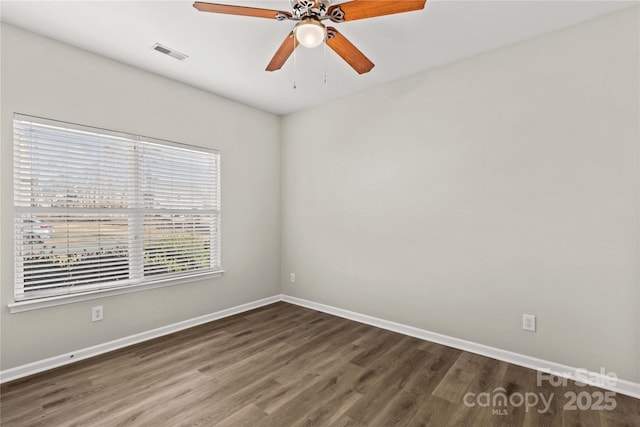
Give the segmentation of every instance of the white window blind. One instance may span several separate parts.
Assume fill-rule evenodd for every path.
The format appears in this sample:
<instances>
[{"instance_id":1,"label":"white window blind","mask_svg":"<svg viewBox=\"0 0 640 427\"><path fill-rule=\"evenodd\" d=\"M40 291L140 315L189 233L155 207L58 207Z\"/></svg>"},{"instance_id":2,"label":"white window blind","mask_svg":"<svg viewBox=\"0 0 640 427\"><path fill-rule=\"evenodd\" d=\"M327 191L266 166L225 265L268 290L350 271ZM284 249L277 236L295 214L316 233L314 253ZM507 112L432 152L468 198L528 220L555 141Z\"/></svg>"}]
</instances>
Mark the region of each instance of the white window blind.
<instances>
[{"instance_id":1,"label":"white window blind","mask_svg":"<svg viewBox=\"0 0 640 427\"><path fill-rule=\"evenodd\" d=\"M220 271L220 211L219 154L215 151L111 131L16 114L14 118L14 173L15 297L17 301L117 287L133 286Z\"/></svg>"}]
</instances>

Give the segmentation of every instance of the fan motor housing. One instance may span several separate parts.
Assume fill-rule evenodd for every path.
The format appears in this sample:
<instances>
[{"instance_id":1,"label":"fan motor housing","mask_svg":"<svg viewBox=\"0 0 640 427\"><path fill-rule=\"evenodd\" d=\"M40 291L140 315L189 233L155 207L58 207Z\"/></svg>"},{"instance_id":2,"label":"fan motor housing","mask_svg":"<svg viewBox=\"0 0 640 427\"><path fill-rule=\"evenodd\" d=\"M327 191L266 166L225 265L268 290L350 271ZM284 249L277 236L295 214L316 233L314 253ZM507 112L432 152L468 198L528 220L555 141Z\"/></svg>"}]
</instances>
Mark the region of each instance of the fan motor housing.
<instances>
[{"instance_id":1,"label":"fan motor housing","mask_svg":"<svg viewBox=\"0 0 640 427\"><path fill-rule=\"evenodd\" d=\"M329 1L325 0L318 0L314 1L310 0L290 0L292 5L293 14L298 18L314 18L323 17L327 15L329 7Z\"/></svg>"}]
</instances>

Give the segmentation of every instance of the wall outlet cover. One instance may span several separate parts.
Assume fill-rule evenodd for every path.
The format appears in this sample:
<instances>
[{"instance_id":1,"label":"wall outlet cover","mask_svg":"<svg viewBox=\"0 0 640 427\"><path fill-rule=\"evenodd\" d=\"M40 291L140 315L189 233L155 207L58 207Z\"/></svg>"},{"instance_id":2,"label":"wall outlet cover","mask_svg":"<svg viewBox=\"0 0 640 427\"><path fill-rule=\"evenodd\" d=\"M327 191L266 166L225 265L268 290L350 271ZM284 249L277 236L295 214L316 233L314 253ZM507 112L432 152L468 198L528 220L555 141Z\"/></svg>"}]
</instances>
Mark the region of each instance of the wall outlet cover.
<instances>
[{"instance_id":1,"label":"wall outlet cover","mask_svg":"<svg viewBox=\"0 0 640 427\"><path fill-rule=\"evenodd\" d=\"M523 322L522 329L525 330L535 332L536 330L536 316L534 315L527 314L523 314Z\"/></svg>"},{"instance_id":2,"label":"wall outlet cover","mask_svg":"<svg viewBox=\"0 0 640 427\"><path fill-rule=\"evenodd\" d=\"M103 306L94 306L96 307L92 307L91 314L91 320L94 322L103 320L104 316L104 313Z\"/></svg>"}]
</instances>

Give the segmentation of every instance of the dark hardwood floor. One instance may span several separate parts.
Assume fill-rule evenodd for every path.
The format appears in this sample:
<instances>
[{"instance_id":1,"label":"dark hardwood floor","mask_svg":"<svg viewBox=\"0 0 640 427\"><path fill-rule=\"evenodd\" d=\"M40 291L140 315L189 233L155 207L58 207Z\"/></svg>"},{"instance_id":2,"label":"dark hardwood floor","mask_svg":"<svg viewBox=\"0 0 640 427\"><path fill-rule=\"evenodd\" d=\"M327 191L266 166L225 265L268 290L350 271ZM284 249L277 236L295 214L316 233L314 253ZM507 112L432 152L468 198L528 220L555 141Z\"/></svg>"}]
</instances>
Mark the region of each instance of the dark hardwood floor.
<instances>
[{"instance_id":1,"label":"dark hardwood floor","mask_svg":"<svg viewBox=\"0 0 640 427\"><path fill-rule=\"evenodd\" d=\"M553 387L547 383L537 386L535 371L284 303L275 304L210 323L3 385L1 389L1 425L6 426L261 426L381 426L640 426L640 400L620 395L611 396L616 406L614 410L571 410L571 393L584 393L578 403L592 405L604 391L593 387L579 387L570 382L565 386ZM540 402L527 408L522 399L534 404L534 395Z\"/></svg>"}]
</instances>

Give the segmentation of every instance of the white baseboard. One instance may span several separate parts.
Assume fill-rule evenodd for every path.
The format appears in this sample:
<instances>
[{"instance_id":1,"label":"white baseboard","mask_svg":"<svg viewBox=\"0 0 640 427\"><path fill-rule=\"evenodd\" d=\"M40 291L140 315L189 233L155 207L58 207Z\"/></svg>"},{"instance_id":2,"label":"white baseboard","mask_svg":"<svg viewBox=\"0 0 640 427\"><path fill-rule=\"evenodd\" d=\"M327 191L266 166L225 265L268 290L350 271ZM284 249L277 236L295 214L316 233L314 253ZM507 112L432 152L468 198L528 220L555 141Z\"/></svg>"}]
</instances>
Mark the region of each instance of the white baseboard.
<instances>
[{"instance_id":1,"label":"white baseboard","mask_svg":"<svg viewBox=\"0 0 640 427\"><path fill-rule=\"evenodd\" d=\"M583 380L587 378L595 378L595 386L640 399L640 383L619 379L612 385L608 385L605 377L601 373L591 372L561 364L492 347L409 326L327 305L286 295L276 295L209 314L97 345L12 368L0 372L0 383L4 383L72 363L175 332L281 301L312 309L395 332L444 345L539 371L546 372L573 380Z\"/></svg>"},{"instance_id":2,"label":"white baseboard","mask_svg":"<svg viewBox=\"0 0 640 427\"><path fill-rule=\"evenodd\" d=\"M281 300L290 303L330 314L358 322L451 347L543 372L546 372L576 381L588 382L598 387L640 399L640 383L619 379L614 382L601 373L588 371L581 369L489 346L393 322L327 305L282 294ZM593 381L584 381L588 378Z\"/></svg>"},{"instance_id":3,"label":"white baseboard","mask_svg":"<svg viewBox=\"0 0 640 427\"><path fill-rule=\"evenodd\" d=\"M0 384L21 378L102 354L135 344L219 319L251 310L259 307L281 301L281 295L277 295L212 313L151 330L118 339L86 348L8 369L0 372Z\"/></svg>"}]
</instances>

